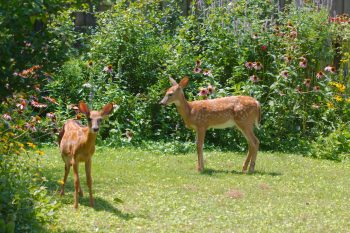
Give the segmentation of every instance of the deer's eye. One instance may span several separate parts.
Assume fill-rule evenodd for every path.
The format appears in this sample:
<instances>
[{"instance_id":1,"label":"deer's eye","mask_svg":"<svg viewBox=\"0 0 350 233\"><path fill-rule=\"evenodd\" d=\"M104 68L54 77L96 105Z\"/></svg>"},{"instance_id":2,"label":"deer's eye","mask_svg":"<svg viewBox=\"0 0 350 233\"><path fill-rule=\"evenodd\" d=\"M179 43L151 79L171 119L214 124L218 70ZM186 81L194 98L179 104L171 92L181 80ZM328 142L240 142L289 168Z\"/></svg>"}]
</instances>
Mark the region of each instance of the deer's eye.
<instances>
[{"instance_id":1,"label":"deer's eye","mask_svg":"<svg viewBox=\"0 0 350 233\"><path fill-rule=\"evenodd\" d=\"M172 93L170 93L169 92L168 97L170 97L174 94Z\"/></svg>"}]
</instances>

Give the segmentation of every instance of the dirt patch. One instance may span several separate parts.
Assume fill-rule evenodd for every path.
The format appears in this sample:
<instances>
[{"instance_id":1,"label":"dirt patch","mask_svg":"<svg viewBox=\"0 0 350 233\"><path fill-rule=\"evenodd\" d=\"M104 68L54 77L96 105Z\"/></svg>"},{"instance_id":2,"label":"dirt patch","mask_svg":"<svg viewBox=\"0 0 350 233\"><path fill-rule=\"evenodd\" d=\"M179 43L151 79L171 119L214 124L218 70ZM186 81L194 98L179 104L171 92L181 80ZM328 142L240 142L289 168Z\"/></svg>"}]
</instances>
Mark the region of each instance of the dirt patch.
<instances>
[{"instance_id":1,"label":"dirt patch","mask_svg":"<svg viewBox=\"0 0 350 233\"><path fill-rule=\"evenodd\" d=\"M270 188L271 187L267 184L265 183L261 183L257 186L262 190L269 190Z\"/></svg>"},{"instance_id":2,"label":"dirt patch","mask_svg":"<svg viewBox=\"0 0 350 233\"><path fill-rule=\"evenodd\" d=\"M230 198L234 199L238 199L243 198L244 195L243 192L239 191L241 190L236 189L232 189L225 194Z\"/></svg>"}]
</instances>

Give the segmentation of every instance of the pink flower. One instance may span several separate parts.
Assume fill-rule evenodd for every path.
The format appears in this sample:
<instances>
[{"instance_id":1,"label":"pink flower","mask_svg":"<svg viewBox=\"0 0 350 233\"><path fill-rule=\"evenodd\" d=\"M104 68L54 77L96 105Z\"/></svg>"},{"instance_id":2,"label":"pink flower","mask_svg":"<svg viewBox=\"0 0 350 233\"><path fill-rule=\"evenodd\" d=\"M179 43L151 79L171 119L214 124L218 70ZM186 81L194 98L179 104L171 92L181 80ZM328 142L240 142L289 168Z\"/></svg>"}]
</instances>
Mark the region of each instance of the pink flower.
<instances>
[{"instance_id":1,"label":"pink flower","mask_svg":"<svg viewBox=\"0 0 350 233\"><path fill-rule=\"evenodd\" d=\"M209 93L208 89L204 88L201 88L198 94L200 96L207 96Z\"/></svg>"},{"instance_id":2,"label":"pink flower","mask_svg":"<svg viewBox=\"0 0 350 233\"><path fill-rule=\"evenodd\" d=\"M259 62L254 62L253 65L254 69L257 70L261 70L263 67L261 63Z\"/></svg>"},{"instance_id":3,"label":"pink flower","mask_svg":"<svg viewBox=\"0 0 350 233\"><path fill-rule=\"evenodd\" d=\"M288 55L284 56L284 60L286 63L290 63L292 61L292 57L290 56L286 56Z\"/></svg>"},{"instance_id":4,"label":"pink flower","mask_svg":"<svg viewBox=\"0 0 350 233\"><path fill-rule=\"evenodd\" d=\"M312 104L311 108L315 109L319 109L320 107L320 105L316 104Z\"/></svg>"},{"instance_id":5,"label":"pink flower","mask_svg":"<svg viewBox=\"0 0 350 233\"><path fill-rule=\"evenodd\" d=\"M252 82L256 83L259 82L259 78L255 75L251 75L253 76L249 76L251 77L249 78Z\"/></svg>"},{"instance_id":6,"label":"pink flower","mask_svg":"<svg viewBox=\"0 0 350 233\"><path fill-rule=\"evenodd\" d=\"M256 33L255 33L250 37L255 40L259 38L258 34Z\"/></svg>"},{"instance_id":7,"label":"pink flower","mask_svg":"<svg viewBox=\"0 0 350 233\"><path fill-rule=\"evenodd\" d=\"M265 50L266 52L268 47L266 45L262 45L261 48L261 50L265 52Z\"/></svg>"},{"instance_id":8,"label":"pink flower","mask_svg":"<svg viewBox=\"0 0 350 233\"><path fill-rule=\"evenodd\" d=\"M304 85L308 87L310 87L311 83L311 79L305 79L304 81Z\"/></svg>"},{"instance_id":9,"label":"pink flower","mask_svg":"<svg viewBox=\"0 0 350 233\"><path fill-rule=\"evenodd\" d=\"M324 73L321 71L317 73L316 76L319 80L320 79L324 77Z\"/></svg>"},{"instance_id":10,"label":"pink flower","mask_svg":"<svg viewBox=\"0 0 350 233\"><path fill-rule=\"evenodd\" d=\"M320 91L320 86L314 86L313 89L315 91Z\"/></svg>"},{"instance_id":11,"label":"pink flower","mask_svg":"<svg viewBox=\"0 0 350 233\"><path fill-rule=\"evenodd\" d=\"M43 98L49 101L50 102L58 105L58 104L57 100L49 96L44 96Z\"/></svg>"},{"instance_id":12,"label":"pink flower","mask_svg":"<svg viewBox=\"0 0 350 233\"><path fill-rule=\"evenodd\" d=\"M16 108L17 107L21 110L25 109L27 104L28 103L24 100L22 100L21 103L16 104Z\"/></svg>"},{"instance_id":13,"label":"pink flower","mask_svg":"<svg viewBox=\"0 0 350 233\"><path fill-rule=\"evenodd\" d=\"M215 91L215 87L211 85L208 85L207 89L209 94L213 94Z\"/></svg>"},{"instance_id":14,"label":"pink flower","mask_svg":"<svg viewBox=\"0 0 350 233\"><path fill-rule=\"evenodd\" d=\"M40 84L36 84L34 87L34 89L38 92L40 92Z\"/></svg>"},{"instance_id":15,"label":"pink flower","mask_svg":"<svg viewBox=\"0 0 350 233\"><path fill-rule=\"evenodd\" d=\"M289 76L289 72L285 70L283 71L279 74L283 77L287 78Z\"/></svg>"},{"instance_id":16,"label":"pink flower","mask_svg":"<svg viewBox=\"0 0 350 233\"><path fill-rule=\"evenodd\" d=\"M300 57L299 60L300 58L299 66L302 68L306 68L307 66L307 59L304 57Z\"/></svg>"},{"instance_id":17,"label":"pink flower","mask_svg":"<svg viewBox=\"0 0 350 233\"><path fill-rule=\"evenodd\" d=\"M295 92L302 93L302 90L300 86L297 86L296 90L297 91Z\"/></svg>"},{"instance_id":18,"label":"pink flower","mask_svg":"<svg viewBox=\"0 0 350 233\"><path fill-rule=\"evenodd\" d=\"M196 60L195 68L196 67L200 67L201 65L201 60L197 59L199 60Z\"/></svg>"},{"instance_id":19,"label":"pink flower","mask_svg":"<svg viewBox=\"0 0 350 233\"><path fill-rule=\"evenodd\" d=\"M203 75L208 76L212 75L211 74L211 70L205 69L204 68Z\"/></svg>"},{"instance_id":20,"label":"pink flower","mask_svg":"<svg viewBox=\"0 0 350 233\"><path fill-rule=\"evenodd\" d=\"M134 134L133 133L131 130L126 130L125 135L127 138L129 143L132 139Z\"/></svg>"},{"instance_id":21,"label":"pink flower","mask_svg":"<svg viewBox=\"0 0 350 233\"><path fill-rule=\"evenodd\" d=\"M109 65L104 67L103 71L108 73L112 73L113 71L112 66L110 63Z\"/></svg>"},{"instance_id":22,"label":"pink flower","mask_svg":"<svg viewBox=\"0 0 350 233\"><path fill-rule=\"evenodd\" d=\"M44 104L38 102L34 100L32 100L31 103L32 106L38 108L46 108L47 106L48 105Z\"/></svg>"},{"instance_id":23,"label":"pink flower","mask_svg":"<svg viewBox=\"0 0 350 233\"><path fill-rule=\"evenodd\" d=\"M298 33L297 32L294 28L290 33L290 35L289 35L291 39L293 39L297 38Z\"/></svg>"},{"instance_id":24,"label":"pink flower","mask_svg":"<svg viewBox=\"0 0 350 233\"><path fill-rule=\"evenodd\" d=\"M249 70L253 68L254 66L253 62L245 62L245 67L249 69Z\"/></svg>"},{"instance_id":25,"label":"pink flower","mask_svg":"<svg viewBox=\"0 0 350 233\"><path fill-rule=\"evenodd\" d=\"M333 73L333 75L336 71L335 67L331 66L327 66L327 68L326 66L324 70L327 72Z\"/></svg>"},{"instance_id":26,"label":"pink flower","mask_svg":"<svg viewBox=\"0 0 350 233\"><path fill-rule=\"evenodd\" d=\"M3 114L2 118L8 121L11 121L12 119L10 115L6 113L4 114Z\"/></svg>"},{"instance_id":27,"label":"pink flower","mask_svg":"<svg viewBox=\"0 0 350 233\"><path fill-rule=\"evenodd\" d=\"M56 118L55 117L55 114L51 112L50 112L46 114L46 117L52 119Z\"/></svg>"},{"instance_id":28,"label":"pink flower","mask_svg":"<svg viewBox=\"0 0 350 233\"><path fill-rule=\"evenodd\" d=\"M33 132L36 132L37 130L34 124L25 123L25 127Z\"/></svg>"},{"instance_id":29,"label":"pink flower","mask_svg":"<svg viewBox=\"0 0 350 233\"><path fill-rule=\"evenodd\" d=\"M193 71L195 73L201 73L202 69L198 67L195 67Z\"/></svg>"}]
</instances>

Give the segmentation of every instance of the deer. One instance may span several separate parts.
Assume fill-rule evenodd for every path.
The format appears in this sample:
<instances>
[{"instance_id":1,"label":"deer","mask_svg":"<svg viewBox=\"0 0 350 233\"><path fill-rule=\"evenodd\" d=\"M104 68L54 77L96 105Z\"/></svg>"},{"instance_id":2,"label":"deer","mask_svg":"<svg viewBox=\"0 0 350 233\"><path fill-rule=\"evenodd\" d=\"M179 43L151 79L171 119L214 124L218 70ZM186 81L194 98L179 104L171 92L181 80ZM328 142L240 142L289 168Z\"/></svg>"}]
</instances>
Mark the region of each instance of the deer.
<instances>
[{"instance_id":1,"label":"deer","mask_svg":"<svg viewBox=\"0 0 350 233\"><path fill-rule=\"evenodd\" d=\"M186 100L183 90L189 84L189 78L185 76L178 84L173 78L169 77L170 82L172 85L166 92L164 97L159 103L164 106L168 105L175 104L178 112L181 116L184 122L186 127L196 131L196 146L198 159L197 170L200 172L204 172L203 148L206 131L211 128L216 128L221 129L226 128L230 128L235 126L239 129L246 139L248 143L248 153L243 165L242 172L247 174L248 164L249 166L249 173L254 173L255 164L260 143L254 132L254 125L258 128L261 118L261 107L259 102L251 96L231 96L212 99L198 100L190 102Z\"/></svg>"},{"instance_id":2,"label":"deer","mask_svg":"<svg viewBox=\"0 0 350 233\"><path fill-rule=\"evenodd\" d=\"M70 171L70 167L73 166L74 178L74 208L78 209L79 196L83 197L83 192L80 184L78 171L79 163L84 161L85 167L87 184L89 191L90 206L94 208L94 200L92 192L92 178L91 171L92 157L95 151L95 144L98 131L103 118L110 114L113 108L113 104L111 103L106 104L100 111L90 111L89 107L84 102L80 102L78 106L80 112L84 114L87 118L88 126L84 126L74 119L67 120L59 134L59 146L62 158L64 162L64 176L60 193L63 197L65 190L65 185Z\"/></svg>"}]
</instances>

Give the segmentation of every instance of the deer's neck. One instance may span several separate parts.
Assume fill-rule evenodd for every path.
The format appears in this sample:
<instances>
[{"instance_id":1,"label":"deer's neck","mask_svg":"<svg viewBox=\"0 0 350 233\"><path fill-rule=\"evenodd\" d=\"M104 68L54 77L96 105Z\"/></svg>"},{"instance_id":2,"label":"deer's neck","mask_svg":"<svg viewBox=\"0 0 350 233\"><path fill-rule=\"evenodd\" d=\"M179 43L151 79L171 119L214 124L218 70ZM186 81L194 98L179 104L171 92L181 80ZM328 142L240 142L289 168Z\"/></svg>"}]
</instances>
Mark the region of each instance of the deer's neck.
<instances>
[{"instance_id":1,"label":"deer's neck","mask_svg":"<svg viewBox=\"0 0 350 233\"><path fill-rule=\"evenodd\" d=\"M190 115L191 109L189 104L184 95L181 95L181 96L177 102L175 102L175 104L179 113L183 119L186 125L189 126L191 125L189 123L190 119Z\"/></svg>"},{"instance_id":2,"label":"deer's neck","mask_svg":"<svg viewBox=\"0 0 350 233\"><path fill-rule=\"evenodd\" d=\"M97 137L97 133L94 133L90 132L90 131L89 127L86 127L85 129L85 133L87 136L86 135L86 140L85 144L89 145L93 145L93 146L95 145L96 137Z\"/></svg>"}]
</instances>

